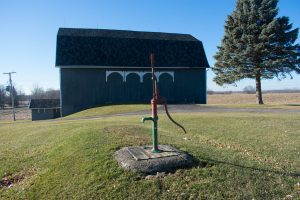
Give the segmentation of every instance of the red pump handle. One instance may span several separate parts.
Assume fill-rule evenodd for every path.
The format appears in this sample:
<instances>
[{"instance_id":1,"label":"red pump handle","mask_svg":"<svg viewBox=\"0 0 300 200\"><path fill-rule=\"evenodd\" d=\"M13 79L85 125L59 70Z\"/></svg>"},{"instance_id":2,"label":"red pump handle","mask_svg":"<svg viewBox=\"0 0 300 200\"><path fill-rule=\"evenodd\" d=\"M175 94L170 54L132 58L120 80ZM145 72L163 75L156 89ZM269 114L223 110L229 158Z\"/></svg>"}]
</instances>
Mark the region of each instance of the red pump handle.
<instances>
[{"instance_id":1,"label":"red pump handle","mask_svg":"<svg viewBox=\"0 0 300 200\"><path fill-rule=\"evenodd\" d=\"M159 102L159 103L164 105L164 108L167 115L170 120L171 121L176 125L182 129L184 133L187 133L184 127L174 120L171 116L168 111L167 102L165 98L164 97L160 97Z\"/></svg>"}]
</instances>

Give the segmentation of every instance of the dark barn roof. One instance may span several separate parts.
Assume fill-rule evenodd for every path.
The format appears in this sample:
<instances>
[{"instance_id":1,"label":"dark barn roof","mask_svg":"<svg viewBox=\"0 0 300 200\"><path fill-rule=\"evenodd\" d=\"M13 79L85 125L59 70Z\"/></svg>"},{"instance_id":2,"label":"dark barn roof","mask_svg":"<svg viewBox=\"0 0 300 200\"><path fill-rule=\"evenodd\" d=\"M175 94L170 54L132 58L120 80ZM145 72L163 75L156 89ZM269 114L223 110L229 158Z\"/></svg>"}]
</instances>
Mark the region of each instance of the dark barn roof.
<instances>
[{"instance_id":1,"label":"dark barn roof","mask_svg":"<svg viewBox=\"0 0 300 200\"><path fill-rule=\"evenodd\" d=\"M123 31L119 30L91 29L60 28L57 37L56 62L56 66L62 67L65 66L97 66L120 67L150 67L149 54L154 52L155 56L155 65L158 67L201 67L205 68L209 67L202 43L202 42L188 34L163 33L153 32Z\"/></svg>"},{"instance_id":2,"label":"dark barn roof","mask_svg":"<svg viewBox=\"0 0 300 200\"><path fill-rule=\"evenodd\" d=\"M31 109L43 109L56 108L60 108L60 99L31 99L29 107Z\"/></svg>"}]
</instances>

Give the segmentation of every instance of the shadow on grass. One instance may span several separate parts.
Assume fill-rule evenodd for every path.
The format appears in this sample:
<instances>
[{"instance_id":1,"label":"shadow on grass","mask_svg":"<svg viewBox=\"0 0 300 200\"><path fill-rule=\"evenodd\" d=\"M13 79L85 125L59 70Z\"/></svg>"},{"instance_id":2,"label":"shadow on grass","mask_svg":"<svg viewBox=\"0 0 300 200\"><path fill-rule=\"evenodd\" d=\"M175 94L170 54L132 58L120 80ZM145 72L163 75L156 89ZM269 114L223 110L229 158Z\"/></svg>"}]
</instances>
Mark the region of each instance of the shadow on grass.
<instances>
[{"instance_id":1,"label":"shadow on grass","mask_svg":"<svg viewBox=\"0 0 300 200\"><path fill-rule=\"evenodd\" d=\"M223 164L232 166L237 167L254 171L267 172L275 174L288 176L295 177L300 177L300 172L285 172L273 170L259 168L255 167L251 167L238 164L234 163L233 163L222 161L210 159L202 159L208 163L207 165L209 165L209 163L219 164Z\"/></svg>"},{"instance_id":2,"label":"shadow on grass","mask_svg":"<svg viewBox=\"0 0 300 200\"><path fill-rule=\"evenodd\" d=\"M285 104L288 106L293 106L298 107L299 106L300 108L300 104Z\"/></svg>"}]
</instances>

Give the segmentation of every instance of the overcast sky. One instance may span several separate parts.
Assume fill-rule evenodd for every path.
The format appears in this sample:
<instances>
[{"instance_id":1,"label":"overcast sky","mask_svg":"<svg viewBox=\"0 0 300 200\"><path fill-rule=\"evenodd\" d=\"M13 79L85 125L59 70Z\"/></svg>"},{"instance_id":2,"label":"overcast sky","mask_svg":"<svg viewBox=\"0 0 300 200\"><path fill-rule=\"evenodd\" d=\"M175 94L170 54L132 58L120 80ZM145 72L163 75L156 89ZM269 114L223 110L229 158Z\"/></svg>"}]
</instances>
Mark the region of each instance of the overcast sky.
<instances>
[{"instance_id":1,"label":"overcast sky","mask_svg":"<svg viewBox=\"0 0 300 200\"><path fill-rule=\"evenodd\" d=\"M92 1L86 0L50 0L46 1L40 0L0 0L0 22L1 26L0 33L0 84L6 85L8 78L3 72L14 71L18 73L13 75L13 80L17 86L28 94L35 83L46 89L49 88L59 89L59 71L55 66L56 35L59 27L86 28L95 28L161 32L184 33L192 34L195 37L203 42L207 57L210 65L213 66L215 62L213 56L216 52L216 46L219 45L224 33L224 23L227 17L233 10L235 6L235 0L188 0L184 1L180 0L153 0L149 1L135 0L96 0ZM300 27L300 0L280 0L279 5L279 16L289 16L294 28ZM263 90L272 89L300 88L300 75L295 75L293 79L286 79L280 82L276 79L262 82ZM250 85L254 86L254 80L244 80L237 83L237 87L232 86L222 87L217 86L212 80L215 75L208 69L208 88L214 90L242 90L245 86Z\"/></svg>"}]
</instances>

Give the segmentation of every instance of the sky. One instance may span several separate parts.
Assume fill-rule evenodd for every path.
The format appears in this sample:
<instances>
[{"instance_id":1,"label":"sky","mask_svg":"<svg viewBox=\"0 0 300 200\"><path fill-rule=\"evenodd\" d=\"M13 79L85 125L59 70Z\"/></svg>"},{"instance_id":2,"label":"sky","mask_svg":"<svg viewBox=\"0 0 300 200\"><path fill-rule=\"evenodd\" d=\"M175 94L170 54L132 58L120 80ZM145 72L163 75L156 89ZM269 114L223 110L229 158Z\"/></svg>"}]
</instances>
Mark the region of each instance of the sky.
<instances>
[{"instance_id":1,"label":"sky","mask_svg":"<svg viewBox=\"0 0 300 200\"><path fill-rule=\"evenodd\" d=\"M56 37L59 27L76 28L94 28L159 32L182 33L190 34L203 42L206 53L210 66L214 65L215 61L213 58L224 34L224 27L227 16L232 13L235 7L235 0L152 0L150 1L142 0L32 0L0 0L0 84L5 86L8 82L8 76L2 74L5 72L14 71L18 73L12 75L13 81L18 88L29 94L34 85L38 85L46 89L50 88L59 89L59 70L55 66ZM280 0L278 5L279 9L279 16L288 16L294 28L300 27L300 0ZM281 81L276 79L270 80L262 80L262 86L263 90L277 89L300 89L300 75L293 74L293 79L288 78ZM228 85L224 87L220 87L213 82L214 73L208 68L207 79L207 83L208 89L216 91L241 91L246 86L250 85L255 86L254 80L247 79L237 82L237 86ZM296 42L300 42L299 38Z\"/></svg>"}]
</instances>

